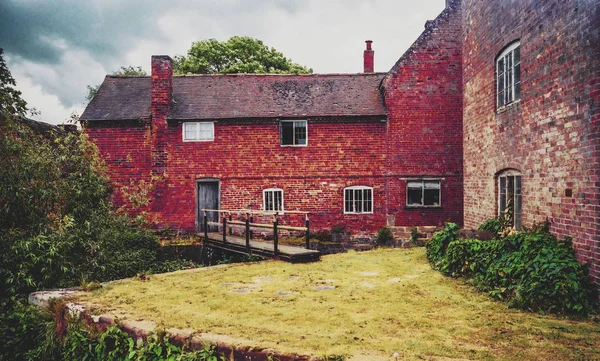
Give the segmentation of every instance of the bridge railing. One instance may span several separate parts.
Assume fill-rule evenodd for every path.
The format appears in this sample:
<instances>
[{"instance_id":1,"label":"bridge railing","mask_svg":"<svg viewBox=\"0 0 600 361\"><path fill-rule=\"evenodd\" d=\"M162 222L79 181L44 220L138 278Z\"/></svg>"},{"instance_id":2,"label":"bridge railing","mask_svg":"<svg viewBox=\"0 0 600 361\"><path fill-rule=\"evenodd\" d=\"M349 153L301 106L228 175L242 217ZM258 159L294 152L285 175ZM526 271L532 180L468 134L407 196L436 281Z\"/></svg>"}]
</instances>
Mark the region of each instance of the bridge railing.
<instances>
[{"instance_id":1,"label":"bridge railing","mask_svg":"<svg viewBox=\"0 0 600 361\"><path fill-rule=\"evenodd\" d=\"M208 232L209 226L215 226L222 227L222 240L224 244L227 243L227 231L229 225L229 234L232 234L232 226L243 226L244 228L246 250L250 252L250 241L253 237L253 229L272 229L273 234L274 252L274 256L278 255L279 232L280 230L305 232L305 248L310 250L310 229L309 212L301 211L285 211L285 214L289 214L304 215L304 226L297 226L283 225L279 224L279 218L283 215L278 212L254 210L245 209L231 210L201 209L203 213L203 226L205 239L208 239ZM272 223L254 223L254 215L265 217L272 216ZM208 212L215 212L219 214L220 222L208 221ZM233 220L234 214L239 218L243 220Z\"/></svg>"}]
</instances>

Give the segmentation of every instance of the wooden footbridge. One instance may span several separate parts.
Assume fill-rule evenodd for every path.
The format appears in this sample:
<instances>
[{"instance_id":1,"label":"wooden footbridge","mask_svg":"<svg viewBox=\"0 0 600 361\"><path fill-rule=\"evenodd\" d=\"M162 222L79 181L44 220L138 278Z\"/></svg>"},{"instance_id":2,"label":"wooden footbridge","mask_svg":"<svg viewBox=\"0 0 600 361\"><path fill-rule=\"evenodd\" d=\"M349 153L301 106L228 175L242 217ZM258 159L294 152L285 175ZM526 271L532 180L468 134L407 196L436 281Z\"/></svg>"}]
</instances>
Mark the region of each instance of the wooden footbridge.
<instances>
[{"instance_id":1,"label":"wooden footbridge","mask_svg":"<svg viewBox=\"0 0 600 361\"><path fill-rule=\"evenodd\" d=\"M303 227L284 225L279 224L281 215L277 212L271 212L252 210L224 210L202 209L203 217L201 228L204 233L204 241L206 245L227 251L250 255L256 255L269 258L273 258L295 263L319 261L321 252L310 249L309 235L310 233L308 212L294 211L285 211L286 214L304 215L305 221ZM304 247L278 244L281 230L289 232L303 232L305 237ZM265 230L273 235L272 241L254 239L255 229ZM254 223L255 216L263 217L272 217L272 224L266 223ZM209 216L213 219L220 219L220 222L210 221ZM234 229L238 232L234 235Z\"/></svg>"}]
</instances>

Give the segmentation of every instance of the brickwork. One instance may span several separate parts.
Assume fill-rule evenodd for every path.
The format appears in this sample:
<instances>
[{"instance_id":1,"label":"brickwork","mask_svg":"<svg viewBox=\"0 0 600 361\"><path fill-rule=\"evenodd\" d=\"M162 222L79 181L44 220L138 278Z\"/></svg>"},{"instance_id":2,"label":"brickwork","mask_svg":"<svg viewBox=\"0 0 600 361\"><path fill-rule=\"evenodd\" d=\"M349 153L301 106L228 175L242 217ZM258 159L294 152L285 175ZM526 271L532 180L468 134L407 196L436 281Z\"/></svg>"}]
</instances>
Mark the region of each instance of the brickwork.
<instances>
[{"instance_id":1,"label":"brickwork","mask_svg":"<svg viewBox=\"0 0 600 361\"><path fill-rule=\"evenodd\" d=\"M527 226L549 219L552 233L560 237L569 236L573 238L579 261L589 264L592 280L600 286L600 166L599 162L600 116L600 80L599 3L595 1L523 0L507 2L463 0L463 19L464 141L464 214L466 227L475 227L483 221L497 214L496 174L506 168L516 169L522 173L523 224ZM496 99L495 60L503 48L515 40L520 40L521 68L521 99L496 112Z\"/></svg>"},{"instance_id":2,"label":"brickwork","mask_svg":"<svg viewBox=\"0 0 600 361\"><path fill-rule=\"evenodd\" d=\"M390 225L406 226L439 225L448 220L462 225L462 84L461 12L457 2L450 2L447 7L435 20L427 22L425 31L399 60L384 81L386 104L389 110L388 149L389 155L386 168L389 177L388 188L388 212ZM406 179L413 178L441 178L441 208L406 208Z\"/></svg>"}]
</instances>

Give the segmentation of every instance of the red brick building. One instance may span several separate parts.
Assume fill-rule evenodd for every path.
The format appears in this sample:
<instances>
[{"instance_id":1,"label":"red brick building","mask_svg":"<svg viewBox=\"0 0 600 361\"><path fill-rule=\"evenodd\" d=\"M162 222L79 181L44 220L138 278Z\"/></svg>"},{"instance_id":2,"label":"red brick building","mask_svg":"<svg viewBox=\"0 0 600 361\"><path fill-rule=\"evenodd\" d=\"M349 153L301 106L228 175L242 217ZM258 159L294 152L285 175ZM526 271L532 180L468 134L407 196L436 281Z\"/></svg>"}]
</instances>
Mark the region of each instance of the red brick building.
<instances>
[{"instance_id":1,"label":"red brick building","mask_svg":"<svg viewBox=\"0 0 600 361\"><path fill-rule=\"evenodd\" d=\"M600 285L600 59L600 1L550 0L487 1L463 0L463 7L464 165L464 219L466 227L475 227L486 219L505 210L511 214L515 226L529 226L549 219L551 231L559 237L571 236L580 261L589 264L592 281Z\"/></svg>"},{"instance_id":2,"label":"red brick building","mask_svg":"<svg viewBox=\"0 0 600 361\"><path fill-rule=\"evenodd\" d=\"M142 182L153 182L150 210L160 225L193 231L198 228L198 210L209 204L224 209L309 210L315 228L328 228L340 224L355 232L372 233L382 226L409 226L438 225L451 220L472 228L498 214L509 214L516 228L548 220L555 235L573 237L579 260L590 265L591 278L600 285L600 172L599 155L600 57L599 2L592 0L530 0L502 1L448 0L446 8L435 20L426 22L425 30L388 73L373 73L373 52L369 41L365 53L365 73L314 75L211 75L173 76L169 57L152 58L152 77L107 77L83 115L87 131L105 158L118 189ZM118 203L128 202L126 189Z\"/></svg>"},{"instance_id":3,"label":"red brick building","mask_svg":"<svg viewBox=\"0 0 600 361\"><path fill-rule=\"evenodd\" d=\"M152 57L152 77L108 76L82 116L86 131L96 143L109 168L116 189L125 191L115 202L119 205L129 202L127 196L136 185L153 183L150 211L159 225L191 231L198 229L201 208L309 211L313 228L328 228L341 224L351 231L372 233L383 226L441 225L446 221L462 222L462 94L460 8L450 6L434 21L429 23L424 33L388 73L373 73L373 51L369 41L365 53L365 73L353 74L279 75L172 75L172 60L165 56Z\"/></svg>"}]
</instances>

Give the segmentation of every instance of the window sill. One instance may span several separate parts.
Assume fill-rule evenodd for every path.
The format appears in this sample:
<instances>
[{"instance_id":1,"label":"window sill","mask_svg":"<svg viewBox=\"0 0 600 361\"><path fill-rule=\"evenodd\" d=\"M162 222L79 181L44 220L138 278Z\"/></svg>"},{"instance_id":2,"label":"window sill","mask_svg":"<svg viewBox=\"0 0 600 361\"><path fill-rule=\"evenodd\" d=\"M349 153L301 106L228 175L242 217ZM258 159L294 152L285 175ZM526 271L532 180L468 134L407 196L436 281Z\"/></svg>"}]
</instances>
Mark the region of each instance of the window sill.
<instances>
[{"instance_id":1,"label":"window sill","mask_svg":"<svg viewBox=\"0 0 600 361\"><path fill-rule=\"evenodd\" d=\"M510 103L496 109L496 114L500 114L505 112L509 110L513 107L520 105L521 98Z\"/></svg>"},{"instance_id":2,"label":"window sill","mask_svg":"<svg viewBox=\"0 0 600 361\"><path fill-rule=\"evenodd\" d=\"M374 213L372 212L345 212L342 214L347 215L371 215Z\"/></svg>"},{"instance_id":3,"label":"window sill","mask_svg":"<svg viewBox=\"0 0 600 361\"><path fill-rule=\"evenodd\" d=\"M404 206L405 211L406 210L441 210L445 207L441 206L409 206L408 205Z\"/></svg>"},{"instance_id":4,"label":"window sill","mask_svg":"<svg viewBox=\"0 0 600 361\"><path fill-rule=\"evenodd\" d=\"M284 145L282 144L279 146L287 148L291 147L294 148L302 147L306 147L309 145Z\"/></svg>"}]
</instances>

